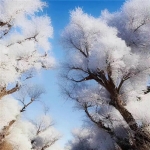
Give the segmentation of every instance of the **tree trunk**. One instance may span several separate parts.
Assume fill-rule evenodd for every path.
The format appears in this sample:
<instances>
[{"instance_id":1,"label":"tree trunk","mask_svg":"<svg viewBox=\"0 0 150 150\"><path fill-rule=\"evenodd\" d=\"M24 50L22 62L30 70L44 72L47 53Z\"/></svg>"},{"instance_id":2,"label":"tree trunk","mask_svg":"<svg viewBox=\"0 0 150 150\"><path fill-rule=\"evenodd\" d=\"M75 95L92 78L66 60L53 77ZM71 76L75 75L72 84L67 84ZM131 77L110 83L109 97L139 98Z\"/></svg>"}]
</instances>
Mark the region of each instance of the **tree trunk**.
<instances>
[{"instance_id":1,"label":"tree trunk","mask_svg":"<svg viewBox=\"0 0 150 150\"><path fill-rule=\"evenodd\" d=\"M119 95L117 93L117 97L116 95L113 100L114 102L114 106L120 113L126 122L133 131L136 131L138 129L138 125L137 125L136 121L132 115L122 104L122 100L121 100Z\"/></svg>"}]
</instances>

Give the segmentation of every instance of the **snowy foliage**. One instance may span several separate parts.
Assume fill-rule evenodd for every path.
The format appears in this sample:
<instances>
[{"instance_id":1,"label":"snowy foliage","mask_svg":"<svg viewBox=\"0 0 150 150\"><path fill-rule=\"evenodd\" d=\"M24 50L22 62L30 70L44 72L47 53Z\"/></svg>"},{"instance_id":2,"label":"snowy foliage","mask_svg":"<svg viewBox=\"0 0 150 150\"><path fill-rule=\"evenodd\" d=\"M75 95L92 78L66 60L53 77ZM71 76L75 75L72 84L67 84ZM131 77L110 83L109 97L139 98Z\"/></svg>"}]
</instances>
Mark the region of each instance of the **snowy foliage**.
<instances>
[{"instance_id":1,"label":"snowy foliage","mask_svg":"<svg viewBox=\"0 0 150 150\"><path fill-rule=\"evenodd\" d=\"M150 0L127 0L118 12L110 13L106 10L102 11L101 17L96 18L83 12L81 8L77 8L71 12L69 25L67 26L62 34L62 43L67 52L66 60L62 66L63 70L61 75L64 82L64 86L63 93L77 102L77 107L85 111L87 116L98 128L111 136L114 143L114 149L130 149L134 150L149 149L150 145L150 135L147 129L149 128L150 121L148 107L150 103L149 99L150 97L147 88L150 70L150 56L149 52L150 46ZM105 146L101 149L111 149Z\"/></svg>"},{"instance_id":2,"label":"snowy foliage","mask_svg":"<svg viewBox=\"0 0 150 150\"><path fill-rule=\"evenodd\" d=\"M16 150L29 150L33 149L36 150L40 150L43 148L47 149L52 145L59 139L60 135L52 125L53 125L51 120L50 122L50 117L44 115L37 119L33 122L25 121L23 121L19 119L16 121L10 129L10 133L6 138L6 139L15 149Z\"/></svg>"},{"instance_id":3,"label":"snowy foliage","mask_svg":"<svg viewBox=\"0 0 150 150\"><path fill-rule=\"evenodd\" d=\"M48 39L52 37L53 29L51 23L50 18L46 16L37 16L36 13L46 4L38 0L24 0L23 2L19 0L0 0L1 7L0 12L0 50L1 48L0 55L0 72L4 72L0 76L0 86L6 86L10 83L12 83L17 80L22 76L22 74L31 69L35 69L38 70L42 68L47 68L52 67L54 59L47 55L50 48L50 45ZM11 71L11 76L10 74Z\"/></svg>"},{"instance_id":4,"label":"snowy foliage","mask_svg":"<svg viewBox=\"0 0 150 150\"><path fill-rule=\"evenodd\" d=\"M3 97L0 101L0 107L1 105L0 110L0 123L1 121L0 126L0 132L2 131L3 127L8 125L11 120L15 120L17 116L20 112L20 107L16 100L9 96L7 96Z\"/></svg>"}]
</instances>

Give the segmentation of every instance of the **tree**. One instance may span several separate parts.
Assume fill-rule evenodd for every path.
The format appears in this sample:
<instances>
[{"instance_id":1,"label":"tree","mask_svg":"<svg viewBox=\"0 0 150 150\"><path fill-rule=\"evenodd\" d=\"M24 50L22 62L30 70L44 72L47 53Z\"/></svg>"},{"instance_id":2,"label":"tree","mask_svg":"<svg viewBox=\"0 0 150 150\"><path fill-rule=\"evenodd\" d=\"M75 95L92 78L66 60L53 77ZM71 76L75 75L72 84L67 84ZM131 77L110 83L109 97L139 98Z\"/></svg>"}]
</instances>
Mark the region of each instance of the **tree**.
<instances>
[{"instance_id":1,"label":"tree","mask_svg":"<svg viewBox=\"0 0 150 150\"><path fill-rule=\"evenodd\" d=\"M63 87L64 94L76 101L79 108L83 110L92 123L96 125L101 130L105 131L106 135L110 136L112 141L115 144L113 149L122 150L141 150L150 148L150 135L149 131L150 115L148 110L149 102L149 92L147 89L147 83L149 78L150 66L149 52L150 44L150 33L149 29L150 25L150 0L129 0L121 7L120 11L113 13L109 13L107 10L103 11L99 18L95 18L83 12L81 8L78 8L71 12L69 25L67 26L62 34L62 43L67 52L66 59L62 66L62 77L64 82ZM107 149L106 147L101 150Z\"/></svg>"},{"instance_id":2,"label":"tree","mask_svg":"<svg viewBox=\"0 0 150 150\"><path fill-rule=\"evenodd\" d=\"M60 138L60 134L57 132L53 126L53 123L49 116L45 115L44 115L40 117L35 121L32 123L35 125L36 131L35 137L33 138L31 142L33 146L32 147L33 150L45 150L55 143Z\"/></svg>"},{"instance_id":3,"label":"tree","mask_svg":"<svg viewBox=\"0 0 150 150\"><path fill-rule=\"evenodd\" d=\"M0 0L0 74L0 138L0 149L15 150L31 150L33 146L32 140L37 137L35 124L21 119L21 115L27 108L31 104L38 99L43 92L43 89L38 87L39 86L29 88L25 87L25 82L34 76L38 72L42 69L51 69L54 65L54 58L51 56L49 54L50 47L49 38L52 38L53 30L50 19L48 16L41 15L40 12L46 4L40 0ZM53 137L45 142L48 143L44 149L41 145L38 149L43 150L47 148L53 144L58 138L55 133L53 129L47 128L43 129L48 132L46 135L53 133ZM20 90L22 96L18 98L22 105L15 98L13 94ZM45 140L45 134L43 133L41 140ZM55 139L55 141L50 145L48 142ZM40 135L41 134L45 131L41 131Z\"/></svg>"},{"instance_id":4,"label":"tree","mask_svg":"<svg viewBox=\"0 0 150 150\"><path fill-rule=\"evenodd\" d=\"M96 127L92 126L89 127L77 129L74 130L72 134L73 134L73 139L67 143L66 147L65 148L65 149L70 150L80 150L78 149L87 150L96 150L103 149L103 150L107 149L112 150L114 148L113 145L113 144L110 137L103 132L105 131L100 130Z\"/></svg>"}]
</instances>

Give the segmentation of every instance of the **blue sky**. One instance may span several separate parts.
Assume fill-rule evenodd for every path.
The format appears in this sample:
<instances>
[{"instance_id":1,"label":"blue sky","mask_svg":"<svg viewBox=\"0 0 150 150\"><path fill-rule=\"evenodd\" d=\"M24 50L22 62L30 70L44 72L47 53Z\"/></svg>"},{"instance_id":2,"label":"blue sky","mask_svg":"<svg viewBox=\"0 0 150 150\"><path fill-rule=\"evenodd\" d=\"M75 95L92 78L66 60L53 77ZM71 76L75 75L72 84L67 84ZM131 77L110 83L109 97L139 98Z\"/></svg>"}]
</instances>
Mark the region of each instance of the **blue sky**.
<instances>
[{"instance_id":1,"label":"blue sky","mask_svg":"<svg viewBox=\"0 0 150 150\"><path fill-rule=\"evenodd\" d=\"M58 84L60 82L58 79L58 69L48 71L44 71L39 75L36 78L35 82L44 86L46 90L46 92L42 97L42 98L50 108L49 112L55 123L55 127L61 132L63 136L60 141L59 143L63 146L70 138L71 140L71 131L73 128L80 127L82 124L82 120L86 119L85 118L84 113L81 111L76 110L72 107L74 106L73 101L67 100L61 95L60 90ZM68 1L62 0L47 0L48 7L46 9L45 8L43 13L45 13L49 16L50 16L52 21L52 25L54 29L54 36L52 40L50 40L50 41L52 45L52 50L53 54L56 59L57 65L61 61L65 60L65 58L63 54L63 49L59 43L60 35L62 31L69 22L69 12L77 7L81 7L84 11L85 12L92 15L96 17L100 16L101 10L107 9L111 12L118 11L122 4L123 4L124 0L106 0L88 1L84 0L80 1L72 0ZM31 114L34 116L41 113L43 111L38 111L42 109L42 107L38 104L33 105L35 106L30 107L30 111L27 111L28 115Z\"/></svg>"}]
</instances>

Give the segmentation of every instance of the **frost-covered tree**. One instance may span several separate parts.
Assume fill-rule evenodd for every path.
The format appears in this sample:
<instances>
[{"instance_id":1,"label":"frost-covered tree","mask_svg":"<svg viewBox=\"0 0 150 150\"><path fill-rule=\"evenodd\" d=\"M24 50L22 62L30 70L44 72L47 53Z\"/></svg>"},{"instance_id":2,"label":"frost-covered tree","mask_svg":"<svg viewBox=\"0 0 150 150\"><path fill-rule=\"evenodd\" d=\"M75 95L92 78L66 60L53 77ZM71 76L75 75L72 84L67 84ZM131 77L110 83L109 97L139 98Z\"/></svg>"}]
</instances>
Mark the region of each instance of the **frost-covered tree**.
<instances>
[{"instance_id":1,"label":"frost-covered tree","mask_svg":"<svg viewBox=\"0 0 150 150\"><path fill-rule=\"evenodd\" d=\"M85 150L96 150L96 148L94 149L91 147L91 142L93 142L93 133L92 133L87 129L77 129L75 130L74 130L72 134L74 139L73 140L68 142L66 146L66 149L69 150L81 150L79 149ZM97 146L96 144L95 147Z\"/></svg>"},{"instance_id":2,"label":"frost-covered tree","mask_svg":"<svg viewBox=\"0 0 150 150\"><path fill-rule=\"evenodd\" d=\"M112 146L113 144L110 137L106 134L103 132L105 131L99 130L97 127L91 126L90 127L78 129L74 129L72 133L73 137L73 139L67 143L65 149L70 150L93 150L106 149L106 148L110 150L111 150L113 146ZM105 144L105 149L104 147Z\"/></svg>"},{"instance_id":3,"label":"frost-covered tree","mask_svg":"<svg viewBox=\"0 0 150 150\"><path fill-rule=\"evenodd\" d=\"M54 66L54 58L51 56L49 51L51 47L49 42L49 38L51 38L53 33L53 29L51 25L50 17L41 14L40 12L46 4L40 0L0 0L0 74L0 138L0 149L5 150L29 150L33 149L33 145L32 140L36 138L38 135L41 140L38 140L38 142L44 141L41 145L36 142L36 144L39 144L38 148L41 150L47 149L53 143L50 141L56 141L56 133L53 129L49 127L42 129L40 134L36 133L36 125L28 121L21 120L21 115L27 108L31 104L38 99L43 92L44 91L36 86L36 88L30 87L27 91L21 90L21 96L16 99L12 94L24 87L24 82L29 79L33 77L35 73L40 71L42 69L48 69ZM43 130L47 131L45 134ZM17 102L18 99L21 103ZM28 97L26 100L26 95ZM48 117L43 117L47 118L48 121ZM50 135L53 134L53 137ZM42 144L45 144L44 147Z\"/></svg>"},{"instance_id":4,"label":"frost-covered tree","mask_svg":"<svg viewBox=\"0 0 150 150\"><path fill-rule=\"evenodd\" d=\"M3 144L8 143L14 148L8 150L49 150L49 149L60 137L60 135L53 126L51 118L47 115L44 115L39 117L33 122L25 120L17 119L14 123L10 128L9 130L9 134L6 136L4 141Z\"/></svg>"},{"instance_id":5,"label":"frost-covered tree","mask_svg":"<svg viewBox=\"0 0 150 150\"><path fill-rule=\"evenodd\" d=\"M31 142L33 146L32 147L33 150L47 150L45 149L49 150L47 149L52 145L60 138L60 134L57 132L53 126L53 122L50 118L49 116L45 115L43 116L42 116L38 118L33 123L35 127L36 131L36 133L34 137Z\"/></svg>"},{"instance_id":6,"label":"frost-covered tree","mask_svg":"<svg viewBox=\"0 0 150 150\"><path fill-rule=\"evenodd\" d=\"M149 79L150 67L150 29L149 31L150 23L150 0L127 0L118 12L110 13L106 10L102 12L100 17L96 18L83 12L82 9L78 8L71 12L69 25L65 29L62 35L62 42L66 51L66 61L63 65L62 77L64 82L64 87L63 92L70 98L76 101L78 108L82 109L90 120L101 130L112 139L108 144L113 143L112 148L107 148L105 145L98 148L100 150L115 150L135 150L150 149L150 135L149 131L150 117L149 109L150 99L149 101L150 96L147 90L147 84Z\"/></svg>"}]
</instances>

